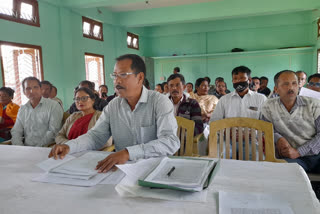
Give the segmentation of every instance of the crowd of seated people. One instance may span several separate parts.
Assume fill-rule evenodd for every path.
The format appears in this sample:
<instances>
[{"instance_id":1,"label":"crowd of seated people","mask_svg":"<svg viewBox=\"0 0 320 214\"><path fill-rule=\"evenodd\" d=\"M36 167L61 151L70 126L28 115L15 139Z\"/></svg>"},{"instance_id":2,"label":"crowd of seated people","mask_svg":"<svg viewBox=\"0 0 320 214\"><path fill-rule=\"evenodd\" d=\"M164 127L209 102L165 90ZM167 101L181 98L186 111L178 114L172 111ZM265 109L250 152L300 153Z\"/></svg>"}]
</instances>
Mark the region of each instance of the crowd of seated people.
<instances>
[{"instance_id":1,"label":"crowd of seated people","mask_svg":"<svg viewBox=\"0 0 320 214\"><path fill-rule=\"evenodd\" d=\"M195 121L195 127L194 136L203 133L209 122L234 117L244 117L264 120L272 123L274 128L274 140L277 156L289 162L295 162L299 164L307 171L318 171L320 159L320 101L314 98L309 98L298 95L300 90L308 81L306 87L320 93L320 74L314 74L308 77L306 73L302 71L295 72L288 70L277 73L274 78L275 86L273 92L267 87L268 83L268 77L251 77L253 72L246 66L239 66L230 71L234 91L230 92L227 88L227 84L222 77L215 78L215 85L210 85L210 77L198 78L194 84L190 82L186 83L185 78L178 67L174 69L173 74L168 77L167 81L156 85L154 91L150 89L149 82L145 79L146 71L143 60L139 56L132 54L117 57L114 72L110 75L114 83L114 95L108 96L108 87L102 84L96 92L94 83L86 80L80 82L74 92L74 102L67 111L70 115L63 124L63 106L61 101L57 96L57 88L48 81L40 81L33 77L27 77L22 82L23 93L28 97L28 102L20 107L12 102L14 90L4 87L0 88L0 141L11 139L13 145L44 146L56 143L50 154L56 158L63 158L66 154L91 149L97 150L104 146L111 136L114 145L117 152L103 160L96 166L102 173L110 170L114 165L124 163L128 160L174 154L179 147L179 140L176 135L177 125L174 115ZM110 140L107 145L112 145Z\"/></svg>"}]
</instances>

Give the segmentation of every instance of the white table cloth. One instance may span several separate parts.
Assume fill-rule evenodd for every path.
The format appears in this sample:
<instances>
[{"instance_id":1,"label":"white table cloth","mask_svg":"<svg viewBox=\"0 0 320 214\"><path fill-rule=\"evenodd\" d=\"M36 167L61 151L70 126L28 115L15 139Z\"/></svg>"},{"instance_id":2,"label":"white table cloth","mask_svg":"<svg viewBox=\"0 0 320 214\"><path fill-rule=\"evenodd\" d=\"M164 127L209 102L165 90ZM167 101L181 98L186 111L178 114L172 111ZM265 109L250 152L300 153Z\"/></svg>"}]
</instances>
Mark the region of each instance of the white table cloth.
<instances>
[{"instance_id":1,"label":"white table cloth","mask_svg":"<svg viewBox=\"0 0 320 214\"><path fill-rule=\"evenodd\" d=\"M220 169L215 177L209 190L207 203L180 202L141 198L124 198L119 196L115 190L115 185L99 185L92 187L81 187L53 184L33 182L30 180L44 172L35 165L46 159L50 150L49 148L43 148L0 145L0 213L3 214L55 214L74 213L78 214L89 213L99 214L106 213L150 213L154 214L161 213L218 213L218 191L259 192L279 195L288 202L296 214L305 214L320 213L320 205L312 189L309 181L304 171L296 164L281 164L262 162L251 162L228 160L222 161Z\"/></svg>"}]
</instances>

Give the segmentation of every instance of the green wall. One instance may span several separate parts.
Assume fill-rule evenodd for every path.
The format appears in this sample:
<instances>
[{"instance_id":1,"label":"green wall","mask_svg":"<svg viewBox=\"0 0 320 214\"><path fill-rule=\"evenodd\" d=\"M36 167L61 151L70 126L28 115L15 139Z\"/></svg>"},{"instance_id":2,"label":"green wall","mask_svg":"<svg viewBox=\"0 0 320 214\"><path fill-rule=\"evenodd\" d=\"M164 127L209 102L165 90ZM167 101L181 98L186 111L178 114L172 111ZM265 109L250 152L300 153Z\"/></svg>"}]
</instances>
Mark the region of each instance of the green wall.
<instances>
[{"instance_id":1,"label":"green wall","mask_svg":"<svg viewBox=\"0 0 320 214\"><path fill-rule=\"evenodd\" d=\"M171 74L174 67L179 66L186 78L186 80L194 83L197 78L201 77L208 76L212 79L221 76L225 78L230 89L232 89L231 80L231 72L234 67L242 65L248 66L252 71L252 76L267 76L269 79L269 87L273 88L273 77L275 73L284 69L303 70L308 74L315 73L314 47L316 43L314 35L314 24L312 20L312 11L294 13L254 17L250 17L239 19L231 19L193 23L150 27L145 30L148 47L145 51L146 55L154 57L155 63L154 69L155 75L155 83L162 82L163 77L167 78ZM246 51L242 53L229 53L234 48L241 48ZM293 48L292 47L306 47L310 48L302 49ZM280 49L278 48L291 48L293 49ZM176 53L179 56L171 56Z\"/></svg>"},{"instance_id":2,"label":"green wall","mask_svg":"<svg viewBox=\"0 0 320 214\"><path fill-rule=\"evenodd\" d=\"M155 58L155 77L156 83L163 82L159 79L163 77L168 78L172 73L174 67L179 66L183 75L185 76L186 81L194 83L197 78L202 77L209 76L213 83L215 78L219 76L225 78L229 90L233 90L232 84L231 73L232 69L240 65L244 65L250 68L252 72L252 76L259 76L257 77L265 76L269 78L269 88L272 89L274 85L273 82L273 77L277 72L285 69L311 71L313 64L313 48L302 48L300 49L292 49L263 51L256 51L244 53L237 53L215 54L206 56L190 57L185 56L173 58L171 57Z\"/></svg>"},{"instance_id":3,"label":"green wall","mask_svg":"<svg viewBox=\"0 0 320 214\"><path fill-rule=\"evenodd\" d=\"M82 15L87 15L98 20L102 20L106 19L96 12L96 10L89 10L86 14L86 10L74 11L70 9L53 5L39 1L40 21L40 28L31 26L8 21L0 19L0 28L3 29L0 34L0 41L4 41L28 44L37 45L42 47L43 66L44 74L44 79L53 83L58 89L58 97L63 100L65 111L71 105L73 96L73 89L77 86L80 81L85 79L85 68L84 53L86 52L104 55L105 63L105 69L106 83L110 89L109 94L113 93L113 84L109 76L113 69L116 57L122 54L129 53L133 53L143 55L144 37L141 35L140 42L141 47L139 51L127 48L126 41L127 29L109 24L104 23L103 28L104 40L103 42L82 37ZM134 33L140 29L129 29ZM0 83L2 86L2 76L0 76Z\"/></svg>"}]
</instances>

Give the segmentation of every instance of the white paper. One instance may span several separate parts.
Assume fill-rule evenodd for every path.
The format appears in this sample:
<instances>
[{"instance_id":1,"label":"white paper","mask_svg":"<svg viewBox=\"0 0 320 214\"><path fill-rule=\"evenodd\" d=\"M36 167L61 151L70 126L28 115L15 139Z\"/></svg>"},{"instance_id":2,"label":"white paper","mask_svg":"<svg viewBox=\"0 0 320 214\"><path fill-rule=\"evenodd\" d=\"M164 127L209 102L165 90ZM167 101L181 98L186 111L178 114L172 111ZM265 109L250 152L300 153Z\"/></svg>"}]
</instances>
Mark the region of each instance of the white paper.
<instances>
[{"instance_id":1,"label":"white paper","mask_svg":"<svg viewBox=\"0 0 320 214\"><path fill-rule=\"evenodd\" d=\"M106 173L98 173L95 169L97 163L107 157L111 153L107 152L92 151L84 154L76 158L72 156L66 156L63 160L59 160L49 159L44 161L37 165L38 166L47 172L47 173L36 178L32 179L32 181L61 184L80 186L93 186L101 182L104 184L115 184L119 183L125 174L119 170L115 171L110 171Z\"/></svg>"},{"instance_id":2,"label":"white paper","mask_svg":"<svg viewBox=\"0 0 320 214\"><path fill-rule=\"evenodd\" d=\"M251 193L229 192L219 191L219 213L228 214L293 214L292 210L288 203L281 198L276 195L271 195L260 193Z\"/></svg>"},{"instance_id":3,"label":"white paper","mask_svg":"<svg viewBox=\"0 0 320 214\"><path fill-rule=\"evenodd\" d=\"M50 158L36 165L38 166L38 167L47 172L54 168L58 167L58 166L67 162L75 158L75 157L71 155L67 155L63 158L65 159L59 159L55 160L54 158Z\"/></svg>"},{"instance_id":4,"label":"white paper","mask_svg":"<svg viewBox=\"0 0 320 214\"><path fill-rule=\"evenodd\" d=\"M310 97L320 99L320 92L315 91L304 87L303 86L300 90L299 95L302 96Z\"/></svg>"}]
</instances>

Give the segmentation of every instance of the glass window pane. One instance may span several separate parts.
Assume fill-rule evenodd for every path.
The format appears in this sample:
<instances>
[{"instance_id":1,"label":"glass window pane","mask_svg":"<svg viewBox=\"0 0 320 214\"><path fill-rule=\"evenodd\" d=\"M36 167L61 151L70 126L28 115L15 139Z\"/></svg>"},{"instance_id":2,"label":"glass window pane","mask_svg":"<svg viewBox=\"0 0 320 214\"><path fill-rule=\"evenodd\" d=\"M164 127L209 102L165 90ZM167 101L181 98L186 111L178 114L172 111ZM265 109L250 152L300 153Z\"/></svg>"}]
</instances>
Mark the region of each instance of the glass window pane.
<instances>
[{"instance_id":1,"label":"glass window pane","mask_svg":"<svg viewBox=\"0 0 320 214\"><path fill-rule=\"evenodd\" d=\"M25 3L21 3L21 18L23 19L32 20L33 16L33 6L30 4Z\"/></svg>"},{"instance_id":2,"label":"glass window pane","mask_svg":"<svg viewBox=\"0 0 320 214\"><path fill-rule=\"evenodd\" d=\"M93 31L93 33L95 37L99 37L100 39L100 26L95 25Z\"/></svg>"},{"instance_id":3,"label":"glass window pane","mask_svg":"<svg viewBox=\"0 0 320 214\"><path fill-rule=\"evenodd\" d=\"M134 38L133 41L133 47L137 48L138 44L137 43L137 38Z\"/></svg>"},{"instance_id":4,"label":"glass window pane","mask_svg":"<svg viewBox=\"0 0 320 214\"><path fill-rule=\"evenodd\" d=\"M132 38L131 36L127 36L127 45L129 45L130 47Z\"/></svg>"},{"instance_id":5,"label":"glass window pane","mask_svg":"<svg viewBox=\"0 0 320 214\"><path fill-rule=\"evenodd\" d=\"M83 33L89 35L90 33L90 24L86 22L84 22L83 25Z\"/></svg>"},{"instance_id":6,"label":"glass window pane","mask_svg":"<svg viewBox=\"0 0 320 214\"><path fill-rule=\"evenodd\" d=\"M13 0L0 0L0 13L2 14L9 15L13 15Z\"/></svg>"}]
</instances>

